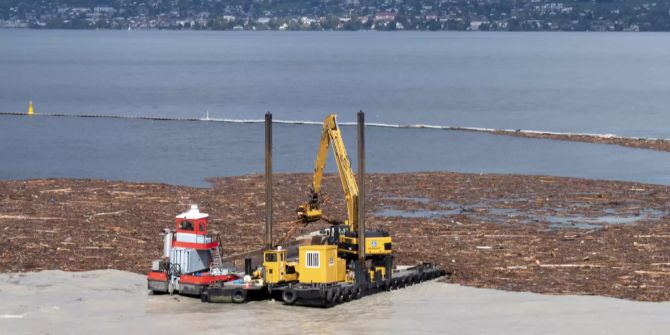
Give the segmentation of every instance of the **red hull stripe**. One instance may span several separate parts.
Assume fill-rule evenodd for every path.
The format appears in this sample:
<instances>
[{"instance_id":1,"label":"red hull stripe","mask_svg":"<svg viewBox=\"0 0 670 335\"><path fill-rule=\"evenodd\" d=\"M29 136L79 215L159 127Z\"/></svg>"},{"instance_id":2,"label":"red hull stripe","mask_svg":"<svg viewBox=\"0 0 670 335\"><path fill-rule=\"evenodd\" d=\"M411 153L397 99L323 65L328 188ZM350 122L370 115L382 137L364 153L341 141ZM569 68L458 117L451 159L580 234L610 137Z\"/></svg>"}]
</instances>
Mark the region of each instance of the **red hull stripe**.
<instances>
[{"instance_id":1,"label":"red hull stripe","mask_svg":"<svg viewBox=\"0 0 670 335\"><path fill-rule=\"evenodd\" d=\"M178 282L183 283L189 284L206 285L218 281L231 281L237 279L237 276L233 275L227 275L213 276L207 275L197 276L185 275L181 275Z\"/></svg>"},{"instance_id":2,"label":"red hull stripe","mask_svg":"<svg viewBox=\"0 0 670 335\"><path fill-rule=\"evenodd\" d=\"M210 249L215 248L218 246L218 242L213 242L205 244L206 243L195 243L185 242L175 241L173 245L175 247L179 247L197 249Z\"/></svg>"},{"instance_id":3,"label":"red hull stripe","mask_svg":"<svg viewBox=\"0 0 670 335\"><path fill-rule=\"evenodd\" d=\"M163 281L167 281L167 276L165 272L157 272L151 271L153 272L149 272L147 275L148 280Z\"/></svg>"}]
</instances>

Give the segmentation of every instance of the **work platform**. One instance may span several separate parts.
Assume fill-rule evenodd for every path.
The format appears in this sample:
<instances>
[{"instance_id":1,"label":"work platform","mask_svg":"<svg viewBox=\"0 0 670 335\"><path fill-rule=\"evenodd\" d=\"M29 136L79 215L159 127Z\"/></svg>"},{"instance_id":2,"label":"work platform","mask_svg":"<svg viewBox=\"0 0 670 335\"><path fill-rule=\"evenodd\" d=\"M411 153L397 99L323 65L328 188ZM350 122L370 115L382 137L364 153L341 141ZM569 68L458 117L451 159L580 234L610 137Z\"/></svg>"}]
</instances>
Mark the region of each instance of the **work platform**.
<instances>
[{"instance_id":1,"label":"work platform","mask_svg":"<svg viewBox=\"0 0 670 335\"><path fill-rule=\"evenodd\" d=\"M284 302L284 304L326 308L374 294L382 292L400 289L419 283L441 277L445 275L445 271L430 263L423 264L394 271L391 279L374 281L359 285L352 282L341 282L330 284L307 284L295 283L275 286L271 285L258 285L252 282L231 281L214 284L201 295L202 302L221 303L244 303L250 301L254 301L272 299Z\"/></svg>"}]
</instances>

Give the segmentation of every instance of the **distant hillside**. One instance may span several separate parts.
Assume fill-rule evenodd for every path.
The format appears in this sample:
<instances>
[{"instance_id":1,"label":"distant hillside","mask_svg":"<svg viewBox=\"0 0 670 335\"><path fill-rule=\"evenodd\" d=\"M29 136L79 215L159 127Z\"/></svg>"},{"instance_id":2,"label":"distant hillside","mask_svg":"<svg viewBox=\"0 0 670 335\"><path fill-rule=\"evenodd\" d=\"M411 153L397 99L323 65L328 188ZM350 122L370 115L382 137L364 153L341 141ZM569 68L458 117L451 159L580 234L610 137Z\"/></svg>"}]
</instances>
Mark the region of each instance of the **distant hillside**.
<instances>
[{"instance_id":1,"label":"distant hillside","mask_svg":"<svg viewBox=\"0 0 670 335\"><path fill-rule=\"evenodd\" d=\"M78 0L0 0L0 27L41 28L104 29L172 29L247 30L429 30L546 31L670 31L670 1L636 0L594 0L584 1L518 0L326 0Z\"/></svg>"}]
</instances>

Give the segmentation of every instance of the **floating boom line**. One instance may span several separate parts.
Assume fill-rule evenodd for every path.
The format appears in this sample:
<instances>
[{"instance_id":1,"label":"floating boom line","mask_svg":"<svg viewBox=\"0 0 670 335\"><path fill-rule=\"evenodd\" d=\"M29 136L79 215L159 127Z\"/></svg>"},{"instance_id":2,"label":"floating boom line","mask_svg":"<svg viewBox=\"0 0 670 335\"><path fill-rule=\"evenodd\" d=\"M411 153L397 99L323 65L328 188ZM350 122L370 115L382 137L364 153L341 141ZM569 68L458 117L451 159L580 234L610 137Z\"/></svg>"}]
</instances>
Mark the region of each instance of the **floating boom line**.
<instances>
[{"instance_id":1,"label":"floating boom line","mask_svg":"<svg viewBox=\"0 0 670 335\"><path fill-rule=\"evenodd\" d=\"M607 134L576 132L562 132L535 130L493 128L426 124L398 124L369 122L364 125L370 127L405 129L427 129L440 130L463 131L529 138L557 140L615 145L627 147L670 152L670 138L651 138L622 136L614 134ZM208 115L204 118L192 117L135 116L125 115L81 114L51 113L35 113L30 116L88 118L121 119L158 121L205 122L218 122L236 124L258 124L266 121L263 119L249 119L213 118ZM306 120L285 120L275 119L271 122L278 124L322 126L322 122ZM26 113L12 112L0 112L0 116L26 116ZM339 122L339 126L350 127L356 126L357 122Z\"/></svg>"}]
</instances>

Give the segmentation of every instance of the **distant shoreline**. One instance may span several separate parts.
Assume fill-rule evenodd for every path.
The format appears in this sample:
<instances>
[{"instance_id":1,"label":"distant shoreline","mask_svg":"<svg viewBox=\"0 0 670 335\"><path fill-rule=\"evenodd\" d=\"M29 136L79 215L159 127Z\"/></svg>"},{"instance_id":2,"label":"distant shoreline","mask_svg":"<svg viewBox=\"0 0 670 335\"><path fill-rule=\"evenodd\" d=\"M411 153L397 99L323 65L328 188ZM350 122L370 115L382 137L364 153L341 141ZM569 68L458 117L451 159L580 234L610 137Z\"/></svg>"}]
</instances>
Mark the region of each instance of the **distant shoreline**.
<instances>
[{"instance_id":1,"label":"distant shoreline","mask_svg":"<svg viewBox=\"0 0 670 335\"><path fill-rule=\"evenodd\" d=\"M246 29L242 30L226 29L169 29L151 28L147 29L141 28L134 28L130 30L124 29L97 28L93 29L59 28L21 27L0 27L0 31L27 30L34 31L48 30L49 31L141 31L145 32L152 31L174 31L197 32L234 32L239 33L250 32L257 33L270 32L293 33L299 32L304 33L315 33L322 32L345 33L367 32L382 33L405 33L409 32L436 33L466 33L470 34L483 33L553 33L591 33L614 34L668 33L670 33L670 30L625 31L607 31L585 30L577 30L573 31L567 30L518 30L513 31L505 30L489 30L485 31L475 30L437 30L437 31L417 29L391 30L375 30L371 29L349 30L290 30L268 29L258 30Z\"/></svg>"}]
</instances>

